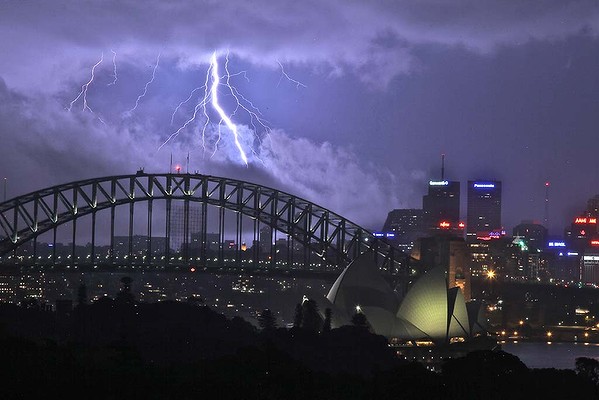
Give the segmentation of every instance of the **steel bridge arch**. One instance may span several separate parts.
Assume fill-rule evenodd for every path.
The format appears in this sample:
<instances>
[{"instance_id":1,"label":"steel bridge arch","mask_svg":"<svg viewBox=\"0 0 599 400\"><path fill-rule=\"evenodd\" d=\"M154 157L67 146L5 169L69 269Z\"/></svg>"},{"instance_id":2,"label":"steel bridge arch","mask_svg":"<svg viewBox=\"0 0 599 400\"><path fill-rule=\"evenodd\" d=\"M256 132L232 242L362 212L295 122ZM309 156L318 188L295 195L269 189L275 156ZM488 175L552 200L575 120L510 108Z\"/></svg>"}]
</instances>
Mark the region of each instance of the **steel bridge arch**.
<instances>
[{"instance_id":1,"label":"steel bridge arch","mask_svg":"<svg viewBox=\"0 0 599 400\"><path fill-rule=\"evenodd\" d=\"M405 270L409 257L398 249L366 230L330 210L288 193L260 185L238 180L199 174L146 173L141 170L135 174L104 177L77 181L40 190L0 203L0 235L5 237L0 240L0 258L53 228L56 242L56 227L73 221L73 254L75 250L76 226L77 219L92 214L92 263L94 262L96 213L107 209L111 209L111 241L114 237L115 207L129 204L129 239L133 233L134 204L143 201L148 203L148 237L151 238L151 222L152 204L154 200L166 200L167 223L166 236L168 253L170 205L173 200L183 200L187 211L190 203L200 203L204 214L208 205L219 207L221 214L225 209L236 212L237 218L237 235L241 238L240 223L242 214L285 234L319 256L327 264L342 268L359 254L370 252L379 269L394 274ZM201 244L205 258L206 233L204 218Z\"/></svg>"}]
</instances>

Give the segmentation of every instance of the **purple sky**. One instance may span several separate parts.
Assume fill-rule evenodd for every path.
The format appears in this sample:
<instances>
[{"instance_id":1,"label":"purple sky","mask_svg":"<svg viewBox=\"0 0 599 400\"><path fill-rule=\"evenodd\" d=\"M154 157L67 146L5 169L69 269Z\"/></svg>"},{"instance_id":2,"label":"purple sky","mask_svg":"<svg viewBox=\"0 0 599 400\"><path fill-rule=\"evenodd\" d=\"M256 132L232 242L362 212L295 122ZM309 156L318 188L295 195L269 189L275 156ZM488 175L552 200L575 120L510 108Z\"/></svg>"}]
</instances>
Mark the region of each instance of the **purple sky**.
<instances>
[{"instance_id":1,"label":"purple sky","mask_svg":"<svg viewBox=\"0 0 599 400\"><path fill-rule=\"evenodd\" d=\"M67 181L105 175L131 173L143 165L147 171L166 172L171 154L181 164L190 151L192 171L253 181L286 190L331 209L368 228L379 229L389 209L420 206L429 179L439 178L440 153L446 153L448 179L463 181L463 199L467 179L496 179L504 181L504 225L508 230L523 219L543 220L545 181L551 181L550 232L558 235L573 216L584 209L587 199L599 192L599 4L595 1L547 1L543 2L469 1L246 1L106 1L82 2L54 1L0 1L0 175L9 179L9 197ZM197 120L159 151L158 147L191 116L194 104L188 103L170 120L175 107L204 82L210 56L216 50L222 64L227 50L230 55L229 67L234 84L260 110L272 131L251 132L247 116L240 112L234 116L250 159L248 168L243 164L226 128L213 156L216 130L210 123L207 150L202 149L200 131L203 121ZM86 98L91 111L84 111L81 99L67 110L103 54ZM129 113L151 76L158 54L160 58L154 79L135 111ZM232 112L232 97L220 88L223 107ZM288 75L306 86L299 86L283 76L279 61ZM114 69L112 51L116 52L117 80L112 86Z\"/></svg>"}]
</instances>

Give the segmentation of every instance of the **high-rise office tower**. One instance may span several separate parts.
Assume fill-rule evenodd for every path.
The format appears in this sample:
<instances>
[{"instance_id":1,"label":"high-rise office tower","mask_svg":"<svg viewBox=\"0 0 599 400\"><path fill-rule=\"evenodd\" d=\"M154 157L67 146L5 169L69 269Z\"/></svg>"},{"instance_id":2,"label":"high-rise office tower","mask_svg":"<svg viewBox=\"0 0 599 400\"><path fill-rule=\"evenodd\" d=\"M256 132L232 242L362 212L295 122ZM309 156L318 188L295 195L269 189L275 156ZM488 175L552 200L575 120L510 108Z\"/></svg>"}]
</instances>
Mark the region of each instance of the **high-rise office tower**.
<instances>
[{"instance_id":1,"label":"high-rise office tower","mask_svg":"<svg viewBox=\"0 0 599 400\"><path fill-rule=\"evenodd\" d=\"M423 198L423 208L428 224L432 227L436 227L440 222L445 221L449 222L452 226L459 224L460 198L460 182L443 180L439 181L433 181L429 181L428 192Z\"/></svg>"},{"instance_id":2,"label":"high-rise office tower","mask_svg":"<svg viewBox=\"0 0 599 400\"><path fill-rule=\"evenodd\" d=\"M441 176L441 180L429 180L428 193L423 196L423 207L427 228L432 229L438 228L439 224L443 222L449 226L455 228L459 224L460 212L460 182L454 181L449 181L445 179L445 156L442 154Z\"/></svg>"},{"instance_id":3,"label":"high-rise office tower","mask_svg":"<svg viewBox=\"0 0 599 400\"><path fill-rule=\"evenodd\" d=\"M478 233L484 232L488 234L489 231L501 230L501 207L502 187L500 181L468 181L467 202L467 239L472 240L476 239Z\"/></svg>"}]
</instances>

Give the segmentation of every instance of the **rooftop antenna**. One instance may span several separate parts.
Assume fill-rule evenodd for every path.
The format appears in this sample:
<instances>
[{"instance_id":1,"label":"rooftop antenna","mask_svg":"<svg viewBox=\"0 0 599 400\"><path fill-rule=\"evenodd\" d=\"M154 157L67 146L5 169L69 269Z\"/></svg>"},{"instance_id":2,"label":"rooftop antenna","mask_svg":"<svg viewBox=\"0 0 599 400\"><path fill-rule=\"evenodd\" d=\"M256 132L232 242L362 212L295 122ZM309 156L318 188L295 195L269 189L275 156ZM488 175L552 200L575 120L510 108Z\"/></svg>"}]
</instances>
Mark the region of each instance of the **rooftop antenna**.
<instances>
[{"instance_id":1,"label":"rooftop antenna","mask_svg":"<svg viewBox=\"0 0 599 400\"><path fill-rule=\"evenodd\" d=\"M442 154L442 160L441 177L441 181L445 180L444 179L445 163L445 154Z\"/></svg>"},{"instance_id":2,"label":"rooftop antenna","mask_svg":"<svg viewBox=\"0 0 599 400\"><path fill-rule=\"evenodd\" d=\"M546 180L545 185L545 201L544 220L544 226L548 228L548 221L549 215L548 217L549 209L549 192L550 182Z\"/></svg>"}]
</instances>

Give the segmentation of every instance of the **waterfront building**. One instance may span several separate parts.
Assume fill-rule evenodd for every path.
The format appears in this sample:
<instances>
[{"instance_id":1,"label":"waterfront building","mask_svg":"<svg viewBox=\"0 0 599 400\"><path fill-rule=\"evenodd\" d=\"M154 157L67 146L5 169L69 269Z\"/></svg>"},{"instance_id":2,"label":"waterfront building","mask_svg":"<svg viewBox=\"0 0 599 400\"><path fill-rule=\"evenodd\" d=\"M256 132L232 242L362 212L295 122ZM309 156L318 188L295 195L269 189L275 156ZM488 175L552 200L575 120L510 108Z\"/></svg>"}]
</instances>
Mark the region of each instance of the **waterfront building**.
<instances>
[{"instance_id":1,"label":"waterfront building","mask_svg":"<svg viewBox=\"0 0 599 400\"><path fill-rule=\"evenodd\" d=\"M363 313L373 331L384 336L401 340L423 340L439 344L446 344L456 341L465 341L484 332L480 303L466 303L462 291L457 287L448 287L447 271L441 267L433 268L418 278L401 300L393 291L372 260L372 255L367 253L360 256L347 266L334 283L326 297L318 300L320 310L330 308L333 316L332 327L348 324L355 313Z\"/></svg>"},{"instance_id":2,"label":"waterfront building","mask_svg":"<svg viewBox=\"0 0 599 400\"><path fill-rule=\"evenodd\" d=\"M585 285L590 285L599 286L599 252L593 252L589 251L580 257L580 282Z\"/></svg>"}]
</instances>

